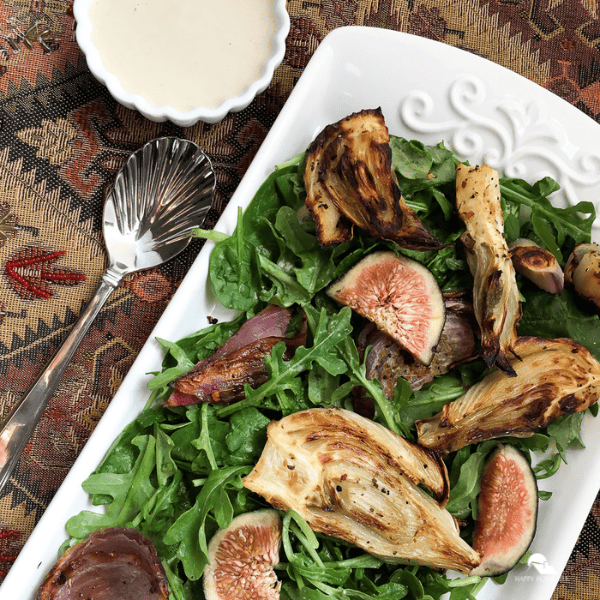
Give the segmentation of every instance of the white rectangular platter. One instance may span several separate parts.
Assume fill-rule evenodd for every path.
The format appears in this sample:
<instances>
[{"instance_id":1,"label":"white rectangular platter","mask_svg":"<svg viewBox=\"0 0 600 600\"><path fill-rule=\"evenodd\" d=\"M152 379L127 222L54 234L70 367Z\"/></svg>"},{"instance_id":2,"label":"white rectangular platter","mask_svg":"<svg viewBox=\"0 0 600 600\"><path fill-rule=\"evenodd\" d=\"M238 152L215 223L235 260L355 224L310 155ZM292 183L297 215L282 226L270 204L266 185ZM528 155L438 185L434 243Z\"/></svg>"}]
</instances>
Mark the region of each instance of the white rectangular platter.
<instances>
[{"instance_id":1,"label":"white rectangular platter","mask_svg":"<svg viewBox=\"0 0 600 600\"><path fill-rule=\"evenodd\" d=\"M585 200L600 203L600 126L568 103L535 84L489 61L443 44L402 33L373 28L351 27L334 30L319 46L215 228L230 234L234 229L238 206L245 206L275 166L305 149L317 133L326 125L359 110L381 106L391 133L433 144L443 141L471 164L485 161L505 174L533 181L549 174L563 186L556 196L557 204ZM80 487L83 480L91 473L121 429L139 413L148 398L149 372L160 369L162 354L155 337L176 340L207 325L208 314L222 319L230 316L216 302L207 286L207 265L212 243L205 245L83 450L0 588L0 600L33 599L45 574L56 561L58 549L67 536L63 527L68 518L83 509L96 510ZM478 596L481 600L549 600L600 487L600 436L593 430L600 428L600 421L587 414L582 435L587 449L569 452L569 463L554 477L542 482L542 488L554 492L551 500L541 503L536 537L531 549L547 560L544 574L532 566L515 569L502 587L489 582ZM593 234L598 242L598 228Z\"/></svg>"}]
</instances>

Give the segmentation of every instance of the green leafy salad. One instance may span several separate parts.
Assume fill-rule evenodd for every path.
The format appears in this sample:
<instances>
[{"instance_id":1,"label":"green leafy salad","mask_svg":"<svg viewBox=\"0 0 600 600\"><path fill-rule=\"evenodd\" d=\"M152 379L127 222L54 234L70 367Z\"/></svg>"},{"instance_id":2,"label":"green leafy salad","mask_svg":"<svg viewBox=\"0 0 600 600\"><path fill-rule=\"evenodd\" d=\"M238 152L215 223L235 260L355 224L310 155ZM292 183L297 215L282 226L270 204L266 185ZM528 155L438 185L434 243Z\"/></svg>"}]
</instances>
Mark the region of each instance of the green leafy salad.
<instances>
[{"instance_id":1,"label":"green leafy salad","mask_svg":"<svg viewBox=\"0 0 600 600\"><path fill-rule=\"evenodd\" d=\"M243 487L242 480L255 466L266 442L268 422L308 408L335 406L353 410L353 389L360 385L375 402L375 420L410 440L416 440L414 421L432 416L489 372L481 360L473 361L436 378L415 393L404 379L399 379L392 399L387 399L378 380L369 380L357 346L358 317L326 296L325 289L363 257L377 250L398 250L396 245L355 230L353 240L323 250L318 243L313 223L304 206L304 153L277 168L264 182L247 208L240 212L233 235L199 229L195 235L216 241L209 263L210 282L221 304L239 313L232 322L217 322L178 341L159 340L164 350L163 368L150 382L151 397L139 417L125 428L96 469L82 485L104 512L84 511L67 521L68 546L86 538L94 530L106 527L133 527L152 540L166 570L172 599L203 599L202 574L208 562L208 542L219 528L226 528L237 515L269 506L262 498ZM487 579L476 577L449 579L441 572L422 566L391 565L341 540L313 532L296 512L283 513L282 547L276 573L282 583L281 598L296 600L338 598L394 600L407 599L434 600L450 592L451 600L473 599ZM246 386L245 399L229 405L208 404L168 407L163 405L172 390L168 384L210 355L267 304L302 307L307 319L308 340L289 360L284 360L285 343L278 343L265 361L270 378L256 389ZM392 136L393 165L405 200L432 234L446 245L439 251L401 251L424 264L435 276L443 292L473 289L473 281L458 239L465 227L455 213L455 181L458 158L441 143L434 147ZM547 197L559 187L550 177L533 184L503 177L501 187L507 242L526 237L552 252L563 267L574 245L590 241L595 212L589 201L564 209L555 208ZM590 305L567 288L559 295L550 295L518 276L523 312L517 334L551 338L568 337L582 344L600 361L600 321ZM486 457L497 444L496 440L465 447L445 457L451 488L447 510L464 524L460 534L471 540L481 473ZM540 480L553 475L566 460L566 449L583 446L580 430L584 412L562 417L530 437L509 440L527 455L543 453L534 470ZM550 494L541 490L540 499L547 500Z\"/></svg>"}]
</instances>

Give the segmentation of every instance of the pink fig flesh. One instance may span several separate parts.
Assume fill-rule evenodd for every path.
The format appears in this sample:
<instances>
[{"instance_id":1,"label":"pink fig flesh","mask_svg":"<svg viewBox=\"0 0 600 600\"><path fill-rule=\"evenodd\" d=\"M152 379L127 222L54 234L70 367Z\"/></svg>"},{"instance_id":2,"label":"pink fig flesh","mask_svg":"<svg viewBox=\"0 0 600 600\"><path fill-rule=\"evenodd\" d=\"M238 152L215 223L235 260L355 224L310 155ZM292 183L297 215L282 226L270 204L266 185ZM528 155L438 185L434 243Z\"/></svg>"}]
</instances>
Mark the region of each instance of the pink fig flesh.
<instances>
[{"instance_id":1,"label":"pink fig flesh","mask_svg":"<svg viewBox=\"0 0 600 600\"><path fill-rule=\"evenodd\" d=\"M500 445L492 454L487 462L482 475L479 499L479 510L474 531L473 546L482 556L482 563L472 571L470 575L498 576L512 569L526 552L534 536L536 525L538 502L538 493L536 479L527 459L521 452L511 445Z\"/></svg>"},{"instance_id":2,"label":"pink fig flesh","mask_svg":"<svg viewBox=\"0 0 600 600\"><path fill-rule=\"evenodd\" d=\"M445 321L445 310L443 297L435 278L427 268L418 262L402 255L383 251L366 256L347 273L330 287L327 293L340 303L349 306L359 314L373 322L380 330L385 332L421 363L427 365L431 362L435 348L440 338Z\"/></svg>"},{"instance_id":3,"label":"pink fig flesh","mask_svg":"<svg viewBox=\"0 0 600 600\"><path fill-rule=\"evenodd\" d=\"M206 600L279 600L281 583L277 579L273 568L279 561L279 550L281 538L281 519L278 512L272 508L248 513L243 513L236 517L228 528L220 530L214 535L209 544L208 551L210 562L203 575L203 581Z\"/></svg>"}]
</instances>

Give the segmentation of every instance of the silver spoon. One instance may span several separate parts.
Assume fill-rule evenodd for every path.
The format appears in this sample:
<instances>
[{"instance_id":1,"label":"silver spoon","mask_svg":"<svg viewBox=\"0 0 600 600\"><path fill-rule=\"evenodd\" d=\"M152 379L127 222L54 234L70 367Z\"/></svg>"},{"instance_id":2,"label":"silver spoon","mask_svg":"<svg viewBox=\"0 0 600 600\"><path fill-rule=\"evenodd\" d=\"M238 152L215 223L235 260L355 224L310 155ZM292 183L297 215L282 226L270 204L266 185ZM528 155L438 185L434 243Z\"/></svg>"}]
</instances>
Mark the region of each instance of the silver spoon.
<instances>
[{"instance_id":1,"label":"silver spoon","mask_svg":"<svg viewBox=\"0 0 600 600\"><path fill-rule=\"evenodd\" d=\"M209 158L192 142L171 137L164 137L150 141L132 155L116 177L114 185L105 202L103 217L103 232L109 256L109 264L96 291L56 354L10 416L0 433L0 492L8 480L74 353L101 308L124 276L132 272L157 266L179 254L191 240L189 233L195 227L201 226L214 198L215 177Z\"/></svg>"}]
</instances>

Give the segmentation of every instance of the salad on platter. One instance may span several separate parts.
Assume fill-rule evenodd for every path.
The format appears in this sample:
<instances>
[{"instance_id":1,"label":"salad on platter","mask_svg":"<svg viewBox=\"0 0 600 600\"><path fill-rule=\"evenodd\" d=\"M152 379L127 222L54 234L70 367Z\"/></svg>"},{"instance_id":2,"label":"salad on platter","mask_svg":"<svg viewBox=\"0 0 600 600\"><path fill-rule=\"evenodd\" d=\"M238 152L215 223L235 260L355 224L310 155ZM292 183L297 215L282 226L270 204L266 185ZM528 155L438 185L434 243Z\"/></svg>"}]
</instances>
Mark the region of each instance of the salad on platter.
<instances>
[{"instance_id":1,"label":"salad on platter","mask_svg":"<svg viewBox=\"0 0 600 600\"><path fill-rule=\"evenodd\" d=\"M600 386L600 325L593 273L598 273L598 247L590 241L595 212L591 202L556 209L548 197L559 188L550 177L534 183L503 177L485 165L464 165L441 141L436 147L389 135L380 110L363 110L325 128L304 153L277 166L239 217L233 235L199 229L194 235L215 241L209 264L210 283L221 305L237 312L233 321L214 322L180 340L159 340L164 350L163 368L149 383L151 394L145 409L123 431L83 486L103 512L84 511L69 518L63 556L44 581L38 597L47 598L72 580L79 553L133 528L141 537L128 536L127 548L150 541L155 553L143 562L149 588L159 597L179 599L273 598L316 600L327 598L432 599L472 600L491 576L499 583L526 552L534 533L538 501L553 501L537 484L564 466L569 448L583 446L580 430L586 411L596 415Z\"/></svg>"}]
</instances>

